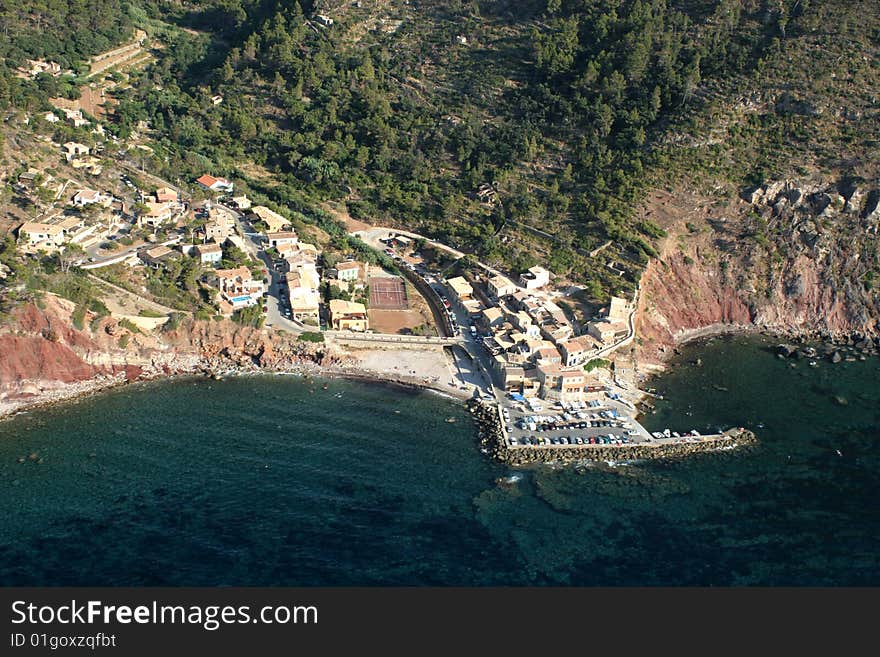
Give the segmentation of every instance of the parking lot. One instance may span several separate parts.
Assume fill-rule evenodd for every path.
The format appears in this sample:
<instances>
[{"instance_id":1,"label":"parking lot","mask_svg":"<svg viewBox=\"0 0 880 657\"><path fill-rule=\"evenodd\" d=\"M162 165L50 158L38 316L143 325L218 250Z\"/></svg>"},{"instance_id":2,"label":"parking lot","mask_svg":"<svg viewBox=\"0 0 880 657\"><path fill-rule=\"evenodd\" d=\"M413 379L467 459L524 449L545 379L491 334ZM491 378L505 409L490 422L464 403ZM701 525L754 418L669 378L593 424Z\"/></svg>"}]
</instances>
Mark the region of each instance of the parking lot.
<instances>
[{"instance_id":1,"label":"parking lot","mask_svg":"<svg viewBox=\"0 0 880 657\"><path fill-rule=\"evenodd\" d=\"M597 406L591 407L584 403L578 404L552 405L539 411L532 411L524 403L503 405L502 410L508 437L508 444L512 447L528 446L636 444L646 442L646 438L642 436L636 423L609 406Z\"/></svg>"}]
</instances>

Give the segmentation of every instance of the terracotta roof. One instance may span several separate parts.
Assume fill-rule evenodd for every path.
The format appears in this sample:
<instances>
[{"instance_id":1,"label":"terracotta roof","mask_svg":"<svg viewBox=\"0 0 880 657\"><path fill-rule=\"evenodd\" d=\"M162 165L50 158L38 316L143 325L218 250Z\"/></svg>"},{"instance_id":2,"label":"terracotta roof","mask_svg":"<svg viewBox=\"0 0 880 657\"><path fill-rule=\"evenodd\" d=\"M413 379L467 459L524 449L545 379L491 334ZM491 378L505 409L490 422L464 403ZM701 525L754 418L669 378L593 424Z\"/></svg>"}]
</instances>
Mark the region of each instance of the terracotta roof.
<instances>
[{"instance_id":1,"label":"terracotta roof","mask_svg":"<svg viewBox=\"0 0 880 657\"><path fill-rule=\"evenodd\" d=\"M331 315L348 315L357 314L366 315L366 307L361 303L353 302L340 299L334 299L329 302L329 305Z\"/></svg>"},{"instance_id":2,"label":"terracotta roof","mask_svg":"<svg viewBox=\"0 0 880 657\"><path fill-rule=\"evenodd\" d=\"M160 245L146 250L145 249L144 254L149 257L156 259L166 256L173 252L168 246Z\"/></svg>"},{"instance_id":3,"label":"terracotta roof","mask_svg":"<svg viewBox=\"0 0 880 657\"><path fill-rule=\"evenodd\" d=\"M542 347L538 349L534 352L542 358L560 358L559 351L554 347Z\"/></svg>"},{"instance_id":4,"label":"terracotta roof","mask_svg":"<svg viewBox=\"0 0 880 657\"><path fill-rule=\"evenodd\" d=\"M168 202L159 202L147 201L145 204L148 209L147 216L156 217L171 211L172 209L172 204Z\"/></svg>"},{"instance_id":5,"label":"terracotta roof","mask_svg":"<svg viewBox=\"0 0 880 657\"><path fill-rule=\"evenodd\" d=\"M244 280L251 280L252 276L250 270L246 267L243 266L235 269L218 269L213 272L218 278L229 279L231 280L240 277Z\"/></svg>"},{"instance_id":6,"label":"terracotta roof","mask_svg":"<svg viewBox=\"0 0 880 657\"><path fill-rule=\"evenodd\" d=\"M75 198L77 197L84 200L97 200L100 196L100 192L93 190L83 189L85 190L80 190L76 193Z\"/></svg>"},{"instance_id":7,"label":"terracotta roof","mask_svg":"<svg viewBox=\"0 0 880 657\"><path fill-rule=\"evenodd\" d=\"M161 202L166 201L176 201L178 197L177 192L172 189L168 187L163 187L156 190L155 196L157 201Z\"/></svg>"},{"instance_id":8,"label":"terracotta roof","mask_svg":"<svg viewBox=\"0 0 880 657\"><path fill-rule=\"evenodd\" d=\"M290 221L276 212L265 206L255 206L251 208L250 212L268 225L270 232L278 232L284 226L290 224Z\"/></svg>"},{"instance_id":9,"label":"terracotta roof","mask_svg":"<svg viewBox=\"0 0 880 657\"><path fill-rule=\"evenodd\" d=\"M538 369L546 375L551 375L558 376L562 374L562 370L560 365L556 363L540 364L537 369Z\"/></svg>"},{"instance_id":10,"label":"terracotta roof","mask_svg":"<svg viewBox=\"0 0 880 657\"><path fill-rule=\"evenodd\" d=\"M580 339L573 339L568 341L562 342L560 346L567 350L569 353L573 352L586 350L588 348L586 344Z\"/></svg>"},{"instance_id":11,"label":"terracotta roof","mask_svg":"<svg viewBox=\"0 0 880 657\"><path fill-rule=\"evenodd\" d=\"M33 222L26 222L20 227L19 232L32 233L45 233L51 235L55 235L60 234L63 230L62 226Z\"/></svg>"},{"instance_id":12,"label":"terracotta roof","mask_svg":"<svg viewBox=\"0 0 880 657\"><path fill-rule=\"evenodd\" d=\"M207 243L196 246L196 250L201 254L214 253L222 253L222 248L217 243L211 242L212 243Z\"/></svg>"}]
</instances>

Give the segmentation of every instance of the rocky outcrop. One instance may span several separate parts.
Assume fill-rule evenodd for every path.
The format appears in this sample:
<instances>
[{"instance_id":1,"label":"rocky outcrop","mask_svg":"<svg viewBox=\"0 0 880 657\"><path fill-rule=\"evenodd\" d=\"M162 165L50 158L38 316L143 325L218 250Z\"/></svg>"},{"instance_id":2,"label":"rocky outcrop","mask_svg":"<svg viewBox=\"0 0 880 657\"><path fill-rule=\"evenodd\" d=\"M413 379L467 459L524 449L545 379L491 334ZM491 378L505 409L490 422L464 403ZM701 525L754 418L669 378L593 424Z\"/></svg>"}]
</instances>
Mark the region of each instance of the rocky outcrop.
<instances>
[{"instance_id":1,"label":"rocky outcrop","mask_svg":"<svg viewBox=\"0 0 880 657\"><path fill-rule=\"evenodd\" d=\"M637 318L638 351L643 362L661 363L676 343L713 332L728 330L757 330L805 338L877 337L880 305L871 280L878 268L877 241L877 201L880 191L848 180L834 183L782 180L745 191L740 198L721 204L706 204L701 223L671 213L665 227L670 235L661 246L660 256L649 263L642 277L639 311Z\"/></svg>"},{"instance_id":2,"label":"rocky outcrop","mask_svg":"<svg viewBox=\"0 0 880 657\"><path fill-rule=\"evenodd\" d=\"M145 333L109 317L100 317L87 312L79 330L73 324L74 303L46 294L41 300L19 306L0 328L0 415L37 403L62 400L129 381L179 374L267 369L289 371L316 365L334 365L341 359L323 345L296 341L295 336L242 327L229 321L205 321L185 320L174 330Z\"/></svg>"}]
</instances>

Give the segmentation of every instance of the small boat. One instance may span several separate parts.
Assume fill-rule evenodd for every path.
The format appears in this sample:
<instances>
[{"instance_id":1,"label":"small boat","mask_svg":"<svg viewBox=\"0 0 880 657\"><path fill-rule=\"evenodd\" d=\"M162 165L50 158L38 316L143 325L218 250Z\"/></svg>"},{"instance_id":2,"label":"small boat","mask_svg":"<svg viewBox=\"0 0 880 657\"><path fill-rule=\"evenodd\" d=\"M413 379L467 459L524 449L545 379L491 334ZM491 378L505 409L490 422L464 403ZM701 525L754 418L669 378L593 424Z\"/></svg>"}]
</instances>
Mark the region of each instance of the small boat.
<instances>
[{"instance_id":1,"label":"small boat","mask_svg":"<svg viewBox=\"0 0 880 657\"><path fill-rule=\"evenodd\" d=\"M456 418L452 417L450 417L445 420L448 423L454 423L456 422Z\"/></svg>"}]
</instances>

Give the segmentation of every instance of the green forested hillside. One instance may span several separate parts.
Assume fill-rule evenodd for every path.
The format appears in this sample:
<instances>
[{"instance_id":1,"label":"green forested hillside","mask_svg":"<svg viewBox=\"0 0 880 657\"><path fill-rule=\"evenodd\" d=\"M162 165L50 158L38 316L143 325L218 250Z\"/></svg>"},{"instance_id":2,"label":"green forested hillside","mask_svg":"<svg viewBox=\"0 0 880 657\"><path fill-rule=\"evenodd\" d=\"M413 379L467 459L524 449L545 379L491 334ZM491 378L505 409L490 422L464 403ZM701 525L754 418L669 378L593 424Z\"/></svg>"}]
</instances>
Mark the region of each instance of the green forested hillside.
<instances>
[{"instance_id":1,"label":"green forested hillside","mask_svg":"<svg viewBox=\"0 0 880 657\"><path fill-rule=\"evenodd\" d=\"M89 56L112 47L128 38L133 30L128 3L117 0L51 0L29 1L0 0L0 108L11 104L22 105L48 89L43 88L52 83L48 80L28 81L16 79L13 75L14 68L28 59L45 59L57 62L64 68L74 68Z\"/></svg>"},{"instance_id":2,"label":"green forested hillside","mask_svg":"<svg viewBox=\"0 0 880 657\"><path fill-rule=\"evenodd\" d=\"M153 167L174 179L208 170L244 181L251 190L305 212L326 201L343 201L354 217L417 228L517 270L540 260L587 283L597 296L610 285L632 287L662 230L632 211L648 187L704 172L742 184L785 169L787 161L813 166L817 158L803 155L818 143L833 154L848 140L867 158L864 140L828 123L831 116L787 111L809 96L814 62L837 67L847 76L864 56L858 94L842 102L871 106L869 86L876 83L879 8L857 0L411 0L313 1L307 0L217 0L151 3L132 0L135 10L165 42L158 61L121 98L115 130L126 137L140 121L148 121L156 150ZM116 23L105 17L96 33L108 39L126 29L127 6L111 0L88 0L118 7ZM744 94L771 96L770 109L736 113ZM833 98L841 79L824 70L822 97ZM89 48L74 39L63 52L85 52ZM627 272L622 279L606 266L611 261ZM586 254L609 241L611 245L595 258ZM776 107L783 91L791 96L784 110ZM26 25L28 12L16 11L13 20ZM334 24L322 26L315 15L331 16ZM812 122L821 124L821 134L809 135ZM224 97L218 106L209 101L217 93ZM495 190L477 198L479 188Z\"/></svg>"},{"instance_id":3,"label":"green forested hillside","mask_svg":"<svg viewBox=\"0 0 880 657\"><path fill-rule=\"evenodd\" d=\"M328 29L311 20L317 8L296 2L228 3L207 8L201 17L187 8L165 18L199 29L225 24L200 54L184 48L155 76L163 90L147 90L124 109L129 124L145 117L166 134L169 153L198 164L200 154L228 169L250 160L282 175L292 193L310 198L345 198L354 216L397 221L422 228L493 260L505 257L514 267L534 264L532 253L502 246L495 233L508 220L560 235L549 264L558 272L592 267L578 255L609 240L638 267L653 252L650 241L660 230L649 223L632 221L630 209L651 163L651 144L669 120L698 99L693 95L705 80L750 72L784 32L794 32L804 3L792 2L791 16L735 1L673 3L665 0L542 2L474 2L364 3L360 9L347 6L334 13L334 24ZM493 208L478 202L473 195L485 183L496 185L499 202ZM216 91L226 98L220 109L204 102ZM602 278L601 267L580 274Z\"/></svg>"}]
</instances>

